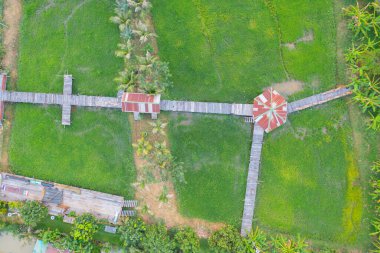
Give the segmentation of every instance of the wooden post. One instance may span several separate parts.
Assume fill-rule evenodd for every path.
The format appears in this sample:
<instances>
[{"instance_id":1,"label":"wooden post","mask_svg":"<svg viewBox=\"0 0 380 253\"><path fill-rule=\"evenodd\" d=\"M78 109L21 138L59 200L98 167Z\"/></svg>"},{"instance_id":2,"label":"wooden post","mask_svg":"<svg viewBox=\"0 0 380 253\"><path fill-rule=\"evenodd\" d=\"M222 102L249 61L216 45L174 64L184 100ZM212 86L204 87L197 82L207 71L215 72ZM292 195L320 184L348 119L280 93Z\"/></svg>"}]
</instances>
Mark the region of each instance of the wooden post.
<instances>
[{"instance_id":1,"label":"wooden post","mask_svg":"<svg viewBox=\"0 0 380 253\"><path fill-rule=\"evenodd\" d=\"M157 113L152 113L151 116L153 120L156 120L158 115Z\"/></svg>"},{"instance_id":2,"label":"wooden post","mask_svg":"<svg viewBox=\"0 0 380 253\"><path fill-rule=\"evenodd\" d=\"M134 117L134 121L135 119L136 121L140 119L139 114L139 112L133 112Z\"/></svg>"}]
</instances>

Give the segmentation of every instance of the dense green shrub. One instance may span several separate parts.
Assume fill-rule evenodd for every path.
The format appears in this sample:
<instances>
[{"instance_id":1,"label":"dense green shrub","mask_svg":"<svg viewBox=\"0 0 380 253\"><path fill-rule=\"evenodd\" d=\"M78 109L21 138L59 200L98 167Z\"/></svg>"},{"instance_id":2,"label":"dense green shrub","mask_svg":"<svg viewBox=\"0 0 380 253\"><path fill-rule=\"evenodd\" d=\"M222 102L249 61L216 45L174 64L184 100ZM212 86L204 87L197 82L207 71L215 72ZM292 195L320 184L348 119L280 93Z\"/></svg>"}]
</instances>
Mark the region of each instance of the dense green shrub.
<instances>
[{"instance_id":1,"label":"dense green shrub","mask_svg":"<svg viewBox=\"0 0 380 253\"><path fill-rule=\"evenodd\" d=\"M210 247L218 252L241 252L242 250L242 239L238 231L232 226L227 226L213 233L208 240L209 242Z\"/></svg>"},{"instance_id":2,"label":"dense green shrub","mask_svg":"<svg viewBox=\"0 0 380 253\"><path fill-rule=\"evenodd\" d=\"M193 229L189 227L185 227L178 230L174 237L175 242L176 246L179 251L184 253L199 252L200 248L200 243L199 239L197 235Z\"/></svg>"},{"instance_id":3,"label":"dense green shrub","mask_svg":"<svg viewBox=\"0 0 380 253\"><path fill-rule=\"evenodd\" d=\"M48 209L42 204L36 201L26 201L20 209L20 213L23 220L29 231L33 228L37 226L37 224L47 217L48 213Z\"/></svg>"},{"instance_id":4,"label":"dense green shrub","mask_svg":"<svg viewBox=\"0 0 380 253\"><path fill-rule=\"evenodd\" d=\"M352 73L350 86L354 94L354 100L359 104L363 111L367 113L370 117L369 127L374 130L380 130L380 44L379 34L380 24L380 7L378 3L373 2L361 7L358 3L343 10L350 19L348 26L354 34L352 46L346 54L346 60Z\"/></svg>"},{"instance_id":5,"label":"dense green shrub","mask_svg":"<svg viewBox=\"0 0 380 253\"><path fill-rule=\"evenodd\" d=\"M141 248L142 246L141 244L145 236L146 230L146 224L139 218L130 218L122 225L118 228L118 232L120 233L120 238L122 242L123 246L128 248L130 247Z\"/></svg>"},{"instance_id":6,"label":"dense green shrub","mask_svg":"<svg viewBox=\"0 0 380 253\"><path fill-rule=\"evenodd\" d=\"M148 226L144 240L142 242L142 246L145 252L167 253L170 253L174 251L175 245L173 241L169 236L167 232L167 230L165 226L160 224L156 224Z\"/></svg>"}]
</instances>

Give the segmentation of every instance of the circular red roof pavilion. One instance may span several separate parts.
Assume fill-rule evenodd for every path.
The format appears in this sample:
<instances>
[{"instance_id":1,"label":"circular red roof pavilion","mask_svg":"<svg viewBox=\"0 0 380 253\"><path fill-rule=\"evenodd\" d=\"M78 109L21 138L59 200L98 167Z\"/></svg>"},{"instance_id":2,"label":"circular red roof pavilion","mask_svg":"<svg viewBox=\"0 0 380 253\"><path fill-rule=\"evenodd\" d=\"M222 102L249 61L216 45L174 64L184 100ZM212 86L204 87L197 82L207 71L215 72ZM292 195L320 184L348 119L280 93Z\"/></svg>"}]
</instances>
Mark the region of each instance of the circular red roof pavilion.
<instances>
[{"instance_id":1,"label":"circular red roof pavilion","mask_svg":"<svg viewBox=\"0 0 380 253\"><path fill-rule=\"evenodd\" d=\"M268 88L263 93L255 98L253 104L253 116L255 123L261 126L267 133L280 126L286 122L287 116L287 102L284 97L283 97L276 91L272 88Z\"/></svg>"}]
</instances>

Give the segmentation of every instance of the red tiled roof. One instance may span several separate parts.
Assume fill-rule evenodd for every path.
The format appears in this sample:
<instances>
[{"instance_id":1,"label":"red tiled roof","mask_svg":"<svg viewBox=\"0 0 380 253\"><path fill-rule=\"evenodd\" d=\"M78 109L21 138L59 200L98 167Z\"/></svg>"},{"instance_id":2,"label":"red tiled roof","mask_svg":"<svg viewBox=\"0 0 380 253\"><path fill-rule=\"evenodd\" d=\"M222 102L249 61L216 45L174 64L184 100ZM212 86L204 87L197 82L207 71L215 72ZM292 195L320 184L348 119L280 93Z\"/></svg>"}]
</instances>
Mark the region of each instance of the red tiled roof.
<instances>
[{"instance_id":1,"label":"red tiled roof","mask_svg":"<svg viewBox=\"0 0 380 253\"><path fill-rule=\"evenodd\" d=\"M259 124L263 128L264 128L266 132L269 132L285 123L287 118L287 103L284 97L283 97L276 91L272 88L269 88L260 95L254 99L253 108L253 116L255 123Z\"/></svg>"},{"instance_id":2,"label":"red tiled roof","mask_svg":"<svg viewBox=\"0 0 380 253\"><path fill-rule=\"evenodd\" d=\"M154 103L154 101L155 95L152 95L140 93L124 93L122 98L122 102L126 102L143 103Z\"/></svg>"},{"instance_id":3,"label":"red tiled roof","mask_svg":"<svg viewBox=\"0 0 380 253\"><path fill-rule=\"evenodd\" d=\"M130 112L151 113L159 113L160 111L160 95L151 95L140 93L123 93L122 100L122 111L125 112Z\"/></svg>"}]
</instances>

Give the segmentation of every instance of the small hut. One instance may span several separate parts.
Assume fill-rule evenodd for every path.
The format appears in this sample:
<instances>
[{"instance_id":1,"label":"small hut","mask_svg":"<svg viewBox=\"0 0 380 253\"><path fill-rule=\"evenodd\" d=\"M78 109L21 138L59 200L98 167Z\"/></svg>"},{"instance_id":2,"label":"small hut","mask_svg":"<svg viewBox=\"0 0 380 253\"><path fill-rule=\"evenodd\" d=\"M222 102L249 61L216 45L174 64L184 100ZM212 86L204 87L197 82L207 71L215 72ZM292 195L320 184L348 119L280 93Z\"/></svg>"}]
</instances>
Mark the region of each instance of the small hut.
<instances>
[{"instance_id":1,"label":"small hut","mask_svg":"<svg viewBox=\"0 0 380 253\"><path fill-rule=\"evenodd\" d=\"M160 111L160 95L154 95L139 93L128 93L124 92L122 96L122 111L125 112L133 112L134 114L134 119L137 120L139 119L139 114L142 113L149 113L152 115L152 119L157 119L157 115Z\"/></svg>"},{"instance_id":2,"label":"small hut","mask_svg":"<svg viewBox=\"0 0 380 253\"><path fill-rule=\"evenodd\" d=\"M280 126L286 122L287 118L287 102L284 97L281 96L277 91L270 87L261 94L254 99L253 108L253 116L254 122L262 127L267 133Z\"/></svg>"}]
</instances>

